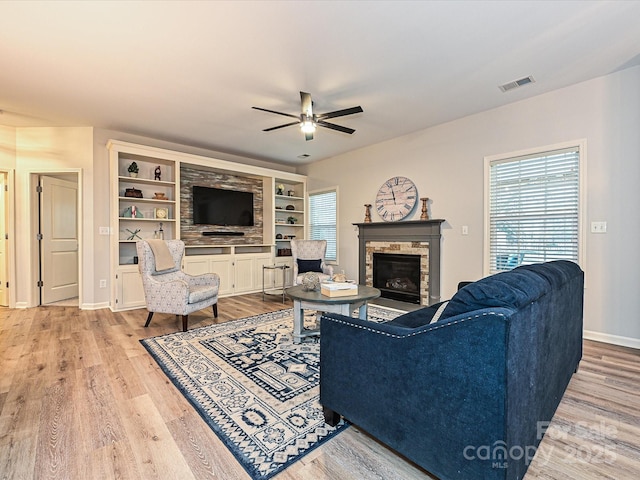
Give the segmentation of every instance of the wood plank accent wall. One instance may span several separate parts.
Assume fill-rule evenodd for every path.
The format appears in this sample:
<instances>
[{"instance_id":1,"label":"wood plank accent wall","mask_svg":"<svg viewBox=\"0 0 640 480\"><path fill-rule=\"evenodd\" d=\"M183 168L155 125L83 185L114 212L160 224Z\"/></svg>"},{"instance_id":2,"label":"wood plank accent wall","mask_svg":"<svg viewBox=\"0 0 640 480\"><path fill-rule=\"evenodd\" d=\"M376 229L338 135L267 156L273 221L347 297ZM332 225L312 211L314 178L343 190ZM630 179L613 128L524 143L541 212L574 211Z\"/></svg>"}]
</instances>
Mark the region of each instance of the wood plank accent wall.
<instances>
[{"instance_id":1,"label":"wood plank accent wall","mask_svg":"<svg viewBox=\"0 0 640 480\"><path fill-rule=\"evenodd\" d=\"M190 166L180 165L180 236L186 245L256 245L263 244L263 216L264 212L263 183L262 179L211 171ZM247 192L253 192L254 222L254 227L236 226L193 225L192 186L199 186ZM228 232L243 232L244 236L203 236L205 231Z\"/></svg>"}]
</instances>

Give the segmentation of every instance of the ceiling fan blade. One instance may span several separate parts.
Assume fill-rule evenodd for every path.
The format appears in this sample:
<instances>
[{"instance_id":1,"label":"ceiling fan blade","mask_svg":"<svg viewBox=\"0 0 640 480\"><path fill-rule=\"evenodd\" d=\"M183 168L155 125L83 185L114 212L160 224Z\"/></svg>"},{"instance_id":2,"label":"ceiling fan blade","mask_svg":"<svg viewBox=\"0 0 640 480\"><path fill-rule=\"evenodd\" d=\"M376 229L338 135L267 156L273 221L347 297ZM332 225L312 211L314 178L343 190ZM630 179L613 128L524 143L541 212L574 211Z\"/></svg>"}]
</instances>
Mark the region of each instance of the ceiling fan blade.
<instances>
[{"instance_id":1,"label":"ceiling fan blade","mask_svg":"<svg viewBox=\"0 0 640 480\"><path fill-rule=\"evenodd\" d=\"M313 137L313 132L305 132L305 139L306 141L313 140L314 136Z\"/></svg>"},{"instance_id":2,"label":"ceiling fan blade","mask_svg":"<svg viewBox=\"0 0 640 480\"><path fill-rule=\"evenodd\" d=\"M312 112L313 104L311 94L304 92L300 91L301 101L301 108L302 114L313 118L313 110Z\"/></svg>"},{"instance_id":3,"label":"ceiling fan blade","mask_svg":"<svg viewBox=\"0 0 640 480\"><path fill-rule=\"evenodd\" d=\"M262 130L266 132L271 131L282 128L295 125L299 125L301 123L299 121L293 122L269 128Z\"/></svg>"},{"instance_id":4,"label":"ceiling fan blade","mask_svg":"<svg viewBox=\"0 0 640 480\"><path fill-rule=\"evenodd\" d=\"M299 119L299 116L297 115L290 114L276 111L259 107L250 107L257 110L258 110L267 112L280 115L289 117Z\"/></svg>"},{"instance_id":5,"label":"ceiling fan blade","mask_svg":"<svg viewBox=\"0 0 640 480\"><path fill-rule=\"evenodd\" d=\"M317 115L317 118L322 120L327 119L339 117L363 112L363 109L359 106L353 107L346 109L339 110L322 114Z\"/></svg>"},{"instance_id":6,"label":"ceiling fan blade","mask_svg":"<svg viewBox=\"0 0 640 480\"><path fill-rule=\"evenodd\" d=\"M353 134L356 130L346 127L345 127L331 123L320 120L318 120L316 125L320 126L338 131L349 134Z\"/></svg>"}]
</instances>

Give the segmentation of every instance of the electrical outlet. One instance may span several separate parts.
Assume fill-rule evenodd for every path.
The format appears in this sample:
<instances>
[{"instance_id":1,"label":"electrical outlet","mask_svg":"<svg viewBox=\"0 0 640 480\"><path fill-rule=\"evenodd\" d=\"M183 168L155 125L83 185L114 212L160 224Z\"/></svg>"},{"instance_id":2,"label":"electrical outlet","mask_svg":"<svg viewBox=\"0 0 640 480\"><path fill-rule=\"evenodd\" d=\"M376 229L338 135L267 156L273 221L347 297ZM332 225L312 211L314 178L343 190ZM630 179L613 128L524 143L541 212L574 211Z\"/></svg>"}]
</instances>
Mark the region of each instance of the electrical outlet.
<instances>
[{"instance_id":1,"label":"electrical outlet","mask_svg":"<svg viewBox=\"0 0 640 480\"><path fill-rule=\"evenodd\" d=\"M99 234L102 235L109 235L110 233L110 228L108 227L99 227Z\"/></svg>"},{"instance_id":2,"label":"electrical outlet","mask_svg":"<svg viewBox=\"0 0 640 480\"><path fill-rule=\"evenodd\" d=\"M591 222L591 233L606 233L607 231L607 222L605 221L599 221L597 222Z\"/></svg>"},{"instance_id":3,"label":"electrical outlet","mask_svg":"<svg viewBox=\"0 0 640 480\"><path fill-rule=\"evenodd\" d=\"M99 287L101 288L105 288L107 287L107 283L106 279L100 279L99 283Z\"/></svg>"}]
</instances>

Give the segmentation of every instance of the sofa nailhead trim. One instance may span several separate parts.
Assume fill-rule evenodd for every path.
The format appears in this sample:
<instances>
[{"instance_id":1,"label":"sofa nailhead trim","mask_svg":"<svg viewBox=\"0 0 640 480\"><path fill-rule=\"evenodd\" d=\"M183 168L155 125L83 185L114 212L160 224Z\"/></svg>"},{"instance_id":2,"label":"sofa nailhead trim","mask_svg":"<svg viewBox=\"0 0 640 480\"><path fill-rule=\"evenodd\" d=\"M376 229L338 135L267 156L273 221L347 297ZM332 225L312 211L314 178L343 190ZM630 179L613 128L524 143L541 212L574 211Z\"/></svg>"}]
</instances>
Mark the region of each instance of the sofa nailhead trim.
<instances>
[{"instance_id":1,"label":"sofa nailhead trim","mask_svg":"<svg viewBox=\"0 0 640 480\"><path fill-rule=\"evenodd\" d=\"M479 314L461 319L453 322L440 325L435 324L433 327L419 332L412 333L405 335L399 335L383 332L359 325L355 325L349 322L329 317L324 317L328 320L338 323L365 330L375 334L387 336L392 338L401 339L419 335L425 333L441 328L443 328L477 318L487 316L496 316L506 318L506 315L501 313L489 312L484 312L486 313Z\"/></svg>"}]
</instances>

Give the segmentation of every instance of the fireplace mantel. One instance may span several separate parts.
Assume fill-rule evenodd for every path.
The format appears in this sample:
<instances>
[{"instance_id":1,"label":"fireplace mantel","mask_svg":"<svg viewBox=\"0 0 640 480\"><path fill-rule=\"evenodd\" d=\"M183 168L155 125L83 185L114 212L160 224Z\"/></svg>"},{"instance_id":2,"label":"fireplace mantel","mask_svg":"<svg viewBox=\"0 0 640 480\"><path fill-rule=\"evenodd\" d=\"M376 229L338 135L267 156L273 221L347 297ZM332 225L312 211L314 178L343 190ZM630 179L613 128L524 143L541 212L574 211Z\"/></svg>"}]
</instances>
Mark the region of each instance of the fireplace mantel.
<instances>
[{"instance_id":1,"label":"fireplace mantel","mask_svg":"<svg viewBox=\"0 0 640 480\"><path fill-rule=\"evenodd\" d=\"M429 305L439 302L440 298L441 225L446 220L438 219L426 220L390 222L353 223L359 228L359 283L365 283L366 273L366 267L365 263L367 242L427 242L429 246L429 266L428 279Z\"/></svg>"}]
</instances>

